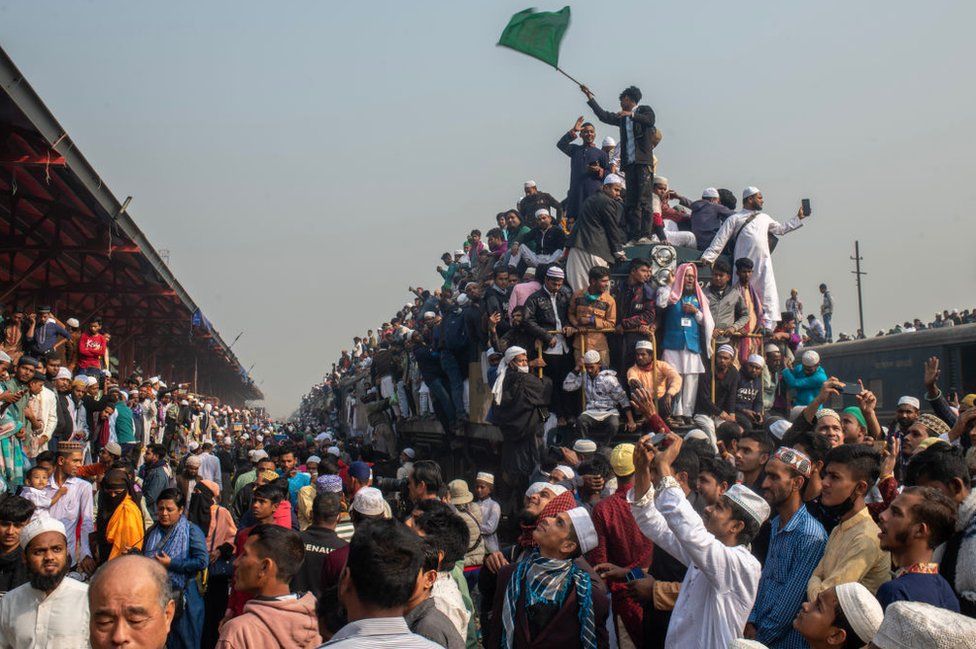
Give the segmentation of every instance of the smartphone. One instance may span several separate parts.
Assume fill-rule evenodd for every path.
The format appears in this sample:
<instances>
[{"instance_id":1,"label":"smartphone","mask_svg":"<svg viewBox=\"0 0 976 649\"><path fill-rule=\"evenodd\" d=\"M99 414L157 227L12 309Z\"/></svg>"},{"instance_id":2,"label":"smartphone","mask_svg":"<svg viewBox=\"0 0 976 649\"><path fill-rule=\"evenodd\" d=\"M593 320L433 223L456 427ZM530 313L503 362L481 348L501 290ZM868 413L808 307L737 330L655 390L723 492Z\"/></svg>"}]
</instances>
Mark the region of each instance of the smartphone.
<instances>
[{"instance_id":1,"label":"smartphone","mask_svg":"<svg viewBox=\"0 0 976 649\"><path fill-rule=\"evenodd\" d=\"M886 452L887 448L887 441L884 439L874 440L874 446L877 451L882 455Z\"/></svg>"},{"instance_id":2,"label":"smartphone","mask_svg":"<svg viewBox=\"0 0 976 649\"><path fill-rule=\"evenodd\" d=\"M662 443L666 441L668 437L667 433L657 433L650 438L650 444L656 449L661 449L666 447L666 445L662 446Z\"/></svg>"},{"instance_id":3,"label":"smartphone","mask_svg":"<svg viewBox=\"0 0 976 649\"><path fill-rule=\"evenodd\" d=\"M805 198L801 200L802 212L805 217L811 215L811 202L809 198Z\"/></svg>"},{"instance_id":4,"label":"smartphone","mask_svg":"<svg viewBox=\"0 0 976 649\"><path fill-rule=\"evenodd\" d=\"M853 382L847 381L841 391L842 394L854 396L860 395L862 391L861 385L857 381Z\"/></svg>"}]
</instances>

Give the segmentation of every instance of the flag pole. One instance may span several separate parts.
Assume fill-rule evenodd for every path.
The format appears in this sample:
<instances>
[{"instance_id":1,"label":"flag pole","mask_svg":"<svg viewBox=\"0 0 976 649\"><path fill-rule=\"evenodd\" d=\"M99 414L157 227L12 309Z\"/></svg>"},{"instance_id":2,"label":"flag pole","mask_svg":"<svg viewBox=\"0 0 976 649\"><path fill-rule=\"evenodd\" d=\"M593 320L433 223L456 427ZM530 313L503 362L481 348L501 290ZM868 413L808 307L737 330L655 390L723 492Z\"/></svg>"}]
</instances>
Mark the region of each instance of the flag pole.
<instances>
[{"instance_id":1,"label":"flag pole","mask_svg":"<svg viewBox=\"0 0 976 649\"><path fill-rule=\"evenodd\" d=\"M582 86L583 84L571 76L559 67L555 65L555 69L569 79L579 86Z\"/></svg>"}]
</instances>

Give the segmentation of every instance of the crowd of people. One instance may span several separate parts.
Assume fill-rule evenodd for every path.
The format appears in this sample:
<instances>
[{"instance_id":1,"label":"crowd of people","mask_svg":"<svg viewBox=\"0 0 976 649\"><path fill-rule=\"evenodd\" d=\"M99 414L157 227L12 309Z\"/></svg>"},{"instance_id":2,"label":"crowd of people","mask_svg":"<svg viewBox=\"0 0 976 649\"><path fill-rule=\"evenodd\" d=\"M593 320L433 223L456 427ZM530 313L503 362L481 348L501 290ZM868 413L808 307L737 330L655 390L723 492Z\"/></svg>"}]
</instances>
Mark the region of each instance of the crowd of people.
<instances>
[{"instance_id":1,"label":"crowd of people","mask_svg":"<svg viewBox=\"0 0 976 649\"><path fill-rule=\"evenodd\" d=\"M114 376L101 323L60 322L47 309L5 320L0 370L0 487L0 647L297 648L328 647L814 647L966 647L976 636L976 495L973 491L976 394L950 405L939 388L939 359L929 359L917 395L905 394L885 427L874 393L833 378L798 330L804 318L780 305L771 257L778 238L803 226L804 208L783 224L764 213L762 191L748 186L740 196L709 186L695 202L677 194L656 170L660 129L636 87L619 94L620 111L603 110L589 89L581 87L597 120L619 128L597 148L596 126L580 118L555 144L570 160L569 188L561 201L528 180L518 205L497 215L497 227L470 230L461 249L443 256L438 289L410 288L413 298L380 327L356 338L290 422L274 422L261 410L232 407L156 377ZM501 436L468 472L450 476L438 460L466 444L467 428L491 423ZM445 444L407 444L408 425L426 418L438 424ZM647 258L662 244L698 249L700 261L677 264ZM846 393L857 403L837 410Z\"/></svg>"}]
</instances>

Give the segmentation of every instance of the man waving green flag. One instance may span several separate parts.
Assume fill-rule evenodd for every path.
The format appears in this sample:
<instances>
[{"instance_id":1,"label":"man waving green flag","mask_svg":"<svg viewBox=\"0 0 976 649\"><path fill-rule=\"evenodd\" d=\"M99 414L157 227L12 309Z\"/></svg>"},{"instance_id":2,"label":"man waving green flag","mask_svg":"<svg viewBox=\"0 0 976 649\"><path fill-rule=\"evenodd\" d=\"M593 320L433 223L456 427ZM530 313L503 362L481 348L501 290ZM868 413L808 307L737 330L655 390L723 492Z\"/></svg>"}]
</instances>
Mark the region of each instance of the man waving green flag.
<instances>
[{"instance_id":1,"label":"man waving green flag","mask_svg":"<svg viewBox=\"0 0 976 649\"><path fill-rule=\"evenodd\" d=\"M570 21L570 7L566 6L558 12L538 12L530 8L515 14L505 28L497 45L510 48L543 61L558 69L559 47Z\"/></svg>"}]
</instances>

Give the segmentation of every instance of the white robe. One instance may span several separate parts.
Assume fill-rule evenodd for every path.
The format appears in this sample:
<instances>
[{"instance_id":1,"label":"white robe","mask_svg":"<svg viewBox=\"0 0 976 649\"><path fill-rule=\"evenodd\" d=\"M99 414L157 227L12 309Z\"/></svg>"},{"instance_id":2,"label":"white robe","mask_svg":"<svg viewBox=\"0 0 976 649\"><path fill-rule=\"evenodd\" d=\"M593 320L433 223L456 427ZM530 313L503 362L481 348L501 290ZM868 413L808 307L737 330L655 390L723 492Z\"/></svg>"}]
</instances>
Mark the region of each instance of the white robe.
<instances>
[{"instance_id":1,"label":"white robe","mask_svg":"<svg viewBox=\"0 0 976 649\"><path fill-rule=\"evenodd\" d=\"M764 314L763 326L770 328L780 320L780 306L768 241L769 232L780 237L803 226L799 217L795 216L784 224L780 224L767 214L759 212L753 220L741 230L737 238L734 250L734 259L746 257L754 262L752 285L762 298ZM710 246L702 255L702 260L712 263L721 253L725 246L741 225L753 212L749 210L739 210L727 219L720 228ZM738 284L737 276L734 283Z\"/></svg>"}]
</instances>

